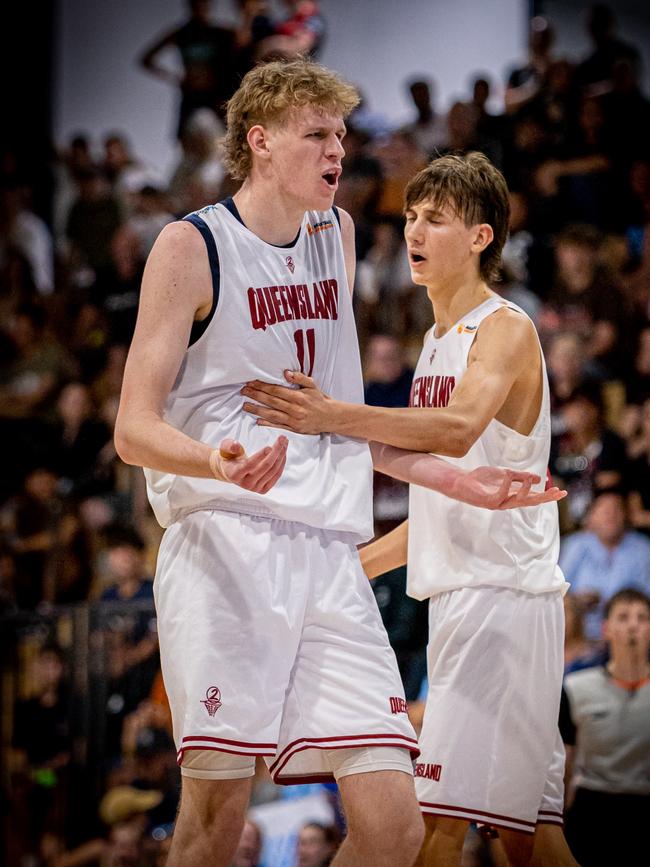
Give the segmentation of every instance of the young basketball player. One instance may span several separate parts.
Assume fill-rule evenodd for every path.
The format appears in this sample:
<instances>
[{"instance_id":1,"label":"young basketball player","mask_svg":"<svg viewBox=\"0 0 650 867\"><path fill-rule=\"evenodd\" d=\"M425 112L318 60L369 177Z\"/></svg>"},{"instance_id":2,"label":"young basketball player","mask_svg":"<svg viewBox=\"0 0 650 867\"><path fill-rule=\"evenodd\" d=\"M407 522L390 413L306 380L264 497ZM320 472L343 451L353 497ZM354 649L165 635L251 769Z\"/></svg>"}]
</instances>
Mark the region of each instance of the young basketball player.
<instances>
[{"instance_id":1,"label":"young basketball player","mask_svg":"<svg viewBox=\"0 0 650 867\"><path fill-rule=\"evenodd\" d=\"M336 864L410 865L416 857L424 833L413 787L412 762L418 747L407 714L397 667L357 553L357 544L372 536L371 455L366 442L341 436L275 436L242 411L241 386L251 378L297 365L341 401L362 401L362 382L349 287L353 281L354 242L351 218L332 207L343 156L344 118L358 101L356 92L332 73L306 61L256 67L244 79L228 108L227 154L230 170L244 182L234 197L164 228L145 269L138 320L126 369L116 435L119 454L128 462L146 467L149 497L159 522L168 528L160 546L155 586L163 674L172 712L184 789L168 865L229 864L241 833L256 756L265 756L276 783L337 779L350 827ZM376 445L374 451L378 468L493 508L509 508L559 496L530 491L535 475L487 468L469 474L433 458Z\"/></svg>"},{"instance_id":2,"label":"young basketball player","mask_svg":"<svg viewBox=\"0 0 650 867\"><path fill-rule=\"evenodd\" d=\"M369 578L408 561L408 593L419 599L430 598L429 690L415 774L418 798L428 829L421 864L458 865L467 828L472 821L497 827L512 866L531 863L536 826L553 822L539 832L540 841L550 837L563 859L552 863L575 864L561 836L563 751L557 727L563 664L563 594L567 585L557 565L559 542L557 507L549 503L532 510L488 512L412 485L408 523L361 552ZM543 356L533 324L520 309L502 300L487 284L495 277L508 227L508 196L504 178L482 154L438 158L411 180L406 191L406 239L413 282L426 287L436 325L427 333L414 377L409 409L387 409L346 403L326 394L301 372L286 372L295 390L253 381L243 391L252 400L244 408L260 417L259 423L303 432L350 436L448 456L455 466L470 469L482 464L526 467L545 477L550 445L549 392Z\"/></svg>"}]
</instances>

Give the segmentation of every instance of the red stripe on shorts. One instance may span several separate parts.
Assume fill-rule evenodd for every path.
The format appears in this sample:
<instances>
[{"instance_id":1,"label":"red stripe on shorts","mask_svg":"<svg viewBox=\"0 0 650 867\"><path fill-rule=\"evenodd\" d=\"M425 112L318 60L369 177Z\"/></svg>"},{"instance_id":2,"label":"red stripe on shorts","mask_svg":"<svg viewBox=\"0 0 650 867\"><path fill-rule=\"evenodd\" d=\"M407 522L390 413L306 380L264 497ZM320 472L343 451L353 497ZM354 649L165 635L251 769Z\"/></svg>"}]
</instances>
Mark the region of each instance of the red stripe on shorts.
<instances>
[{"instance_id":1,"label":"red stripe on shorts","mask_svg":"<svg viewBox=\"0 0 650 867\"><path fill-rule=\"evenodd\" d=\"M281 771L295 754L310 749L324 750L335 749L354 749L373 746L380 747L394 747L402 749L408 749L414 759L419 755L419 750L411 745L418 743L412 739L399 735L363 735L359 736L351 736L311 739L306 738L295 741L284 750L269 769L275 783L282 784ZM350 744L351 740L360 742ZM385 738L392 738L388 743ZM334 779L332 774L328 779ZM374 738L368 742L367 738ZM339 743L345 739L346 743ZM373 739L385 739L379 741ZM290 748L292 752L287 752Z\"/></svg>"},{"instance_id":2,"label":"red stripe on shorts","mask_svg":"<svg viewBox=\"0 0 650 867\"><path fill-rule=\"evenodd\" d=\"M420 801L420 807L426 812L441 812L461 813L466 814L461 818L476 817L476 821L483 823L497 826L498 821L509 822L522 826L527 829L531 828L531 834L534 830L536 823L509 816L502 815L480 810Z\"/></svg>"}]
</instances>

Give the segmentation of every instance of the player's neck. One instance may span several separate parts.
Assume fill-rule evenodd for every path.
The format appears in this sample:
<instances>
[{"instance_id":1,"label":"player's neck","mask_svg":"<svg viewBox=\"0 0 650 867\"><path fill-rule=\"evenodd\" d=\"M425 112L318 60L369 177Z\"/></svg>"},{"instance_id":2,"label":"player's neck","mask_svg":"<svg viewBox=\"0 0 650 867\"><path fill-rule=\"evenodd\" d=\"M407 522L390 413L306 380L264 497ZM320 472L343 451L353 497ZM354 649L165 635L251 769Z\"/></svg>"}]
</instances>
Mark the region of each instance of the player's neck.
<instances>
[{"instance_id":1,"label":"player's neck","mask_svg":"<svg viewBox=\"0 0 650 867\"><path fill-rule=\"evenodd\" d=\"M483 280L478 276L474 280L464 282L457 286L447 284L443 287L428 287L428 294L432 304L435 323L435 337L440 338L461 319L468 313L479 306L494 294Z\"/></svg>"},{"instance_id":2,"label":"player's neck","mask_svg":"<svg viewBox=\"0 0 650 867\"><path fill-rule=\"evenodd\" d=\"M280 246L290 244L295 239L300 227L305 211L300 205L283 197L276 185L269 185L262 182L253 183L248 178L233 197L236 206L243 222L250 231L269 244Z\"/></svg>"}]
</instances>

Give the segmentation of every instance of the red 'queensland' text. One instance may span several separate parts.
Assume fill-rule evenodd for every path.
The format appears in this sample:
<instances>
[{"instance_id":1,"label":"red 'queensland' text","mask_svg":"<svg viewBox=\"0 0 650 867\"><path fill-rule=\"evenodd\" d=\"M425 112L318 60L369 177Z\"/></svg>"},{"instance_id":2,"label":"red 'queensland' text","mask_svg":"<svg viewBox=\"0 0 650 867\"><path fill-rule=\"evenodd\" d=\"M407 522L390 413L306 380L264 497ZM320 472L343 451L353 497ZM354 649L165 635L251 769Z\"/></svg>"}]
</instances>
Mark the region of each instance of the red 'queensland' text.
<instances>
[{"instance_id":1,"label":"red 'queensland' text","mask_svg":"<svg viewBox=\"0 0 650 867\"><path fill-rule=\"evenodd\" d=\"M436 781L440 780L442 768L441 764L421 763L415 764L415 776L424 778Z\"/></svg>"},{"instance_id":2,"label":"red 'queensland' text","mask_svg":"<svg viewBox=\"0 0 650 867\"><path fill-rule=\"evenodd\" d=\"M250 287L247 293L253 328L263 330L278 323L294 320L338 319L338 285L336 279L328 279L313 283L311 289L305 284L267 286L254 288Z\"/></svg>"},{"instance_id":3,"label":"red 'queensland' text","mask_svg":"<svg viewBox=\"0 0 650 867\"><path fill-rule=\"evenodd\" d=\"M417 378L412 382L409 401L409 406L416 407L443 407L447 406L455 385L455 376L429 375Z\"/></svg>"}]
</instances>

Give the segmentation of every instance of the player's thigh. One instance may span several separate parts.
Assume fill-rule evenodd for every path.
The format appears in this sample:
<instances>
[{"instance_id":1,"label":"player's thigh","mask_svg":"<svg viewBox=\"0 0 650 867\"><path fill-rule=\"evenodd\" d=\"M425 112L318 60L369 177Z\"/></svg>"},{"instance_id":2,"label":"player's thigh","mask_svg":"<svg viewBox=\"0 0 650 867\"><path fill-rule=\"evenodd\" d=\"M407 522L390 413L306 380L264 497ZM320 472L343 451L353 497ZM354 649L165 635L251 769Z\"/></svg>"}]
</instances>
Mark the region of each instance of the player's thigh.
<instances>
[{"instance_id":1,"label":"player's thigh","mask_svg":"<svg viewBox=\"0 0 650 867\"><path fill-rule=\"evenodd\" d=\"M469 828L470 823L466 820L447 817L424 813L423 817L425 829L425 844L429 842L436 832L439 836L448 838L457 841L461 847Z\"/></svg>"},{"instance_id":2,"label":"player's thigh","mask_svg":"<svg viewBox=\"0 0 650 867\"><path fill-rule=\"evenodd\" d=\"M511 867L525 867L530 864L533 853L534 845L534 835L514 830L499 828L499 836Z\"/></svg>"},{"instance_id":3,"label":"player's thigh","mask_svg":"<svg viewBox=\"0 0 650 867\"><path fill-rule=\"evenodd\" d=\"M205 779L183 776L180 808L178 820L178 824L182 824L186 832L195 827L197 831L207 829L209 834L230 833L229 829L236 829L239 825L243 825L252 789L252 777L241 779Z\"/></svg>"},{"instance_id":4,"label":"player's thigh","mask_svg":"<svg viewBox=\"0 0 650 867\"><path fill-rule=\"evenodd\" d=\"M393 770L381 770L373 772L349 775L339 778L338 783L345 812L349 832L353 834L368 834L381 837L388 835L399 834L401 829L412 827L422 829L422 821L415 794L413 777L409 773Z\"/></svg>"}]
</instances>

